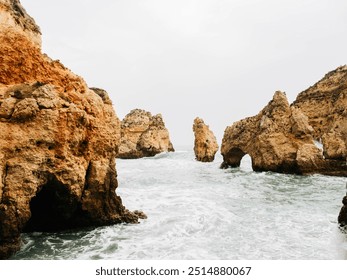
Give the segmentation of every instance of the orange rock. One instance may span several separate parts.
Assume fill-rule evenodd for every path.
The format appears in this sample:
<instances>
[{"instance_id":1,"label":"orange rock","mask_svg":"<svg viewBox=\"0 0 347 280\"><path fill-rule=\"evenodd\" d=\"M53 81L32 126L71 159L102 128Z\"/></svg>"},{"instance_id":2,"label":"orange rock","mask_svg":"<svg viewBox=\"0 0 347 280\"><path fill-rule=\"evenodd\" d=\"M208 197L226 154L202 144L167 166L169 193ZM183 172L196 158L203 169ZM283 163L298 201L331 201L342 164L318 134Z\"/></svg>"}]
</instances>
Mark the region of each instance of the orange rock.
<instances>
[{"instance_id":1,"label":"orange rock","mask_svg":"<svg viewBox=\"0 0 347 280\"><path fill-rule=\"evenodd\" d=\"M24 231L50 231L82 226L99 225L126 222L136 223L139 217L125 209L120 198L115 192L117 185L117 173L115 167L115 159L120 139L120 122L116 115L106 92L98 89L89 89L83 79L74 74L57 61L52 61L40 51L40 32L33 19L28 16L18 0L0 0L0 169L0 258L6 258L20 248L20 233Z\"/></svg>"},{"instance_id":2,"label":"orange rock","mask_svg":"<svg viewBox=\"0 0 347 280\"><path fill-rule=\"evenodd\" d=\"M194 146L194 150L196 158L196 160L204 162L212 162L214 159L215 155L219 148L216 138L213 133L209 128L209 126L205 124L203 120L199 118L195 118L193 126L193 130L195 138Z\"/></svg>"},{"instance_id":3,"label":"orange rock","mask_svg":"<svg viewBox=\"0 0 347 280\"><path fill-rule=\"evenodd\" d=\"M126 115L121 124L121 141L119 149L118 157L125 159L132 159L144 157L150 157L163 152L173 152L174 150L173 146L170 140L169 133L160 114L152 116L152 113L139 109L135 109Z\"/></svg>"},{"instance_id":4,"label":"orange rock","mask_svg":"<svg viewBox=\"0 0 347 280\"><path fill-rule=\"evenodd\" d=\"M325 77L311 87L299 94L293 105L301 110L308 118L310 125L314 128L313 137L318 141L323 143L324 156L326 159L346 161L347 153L347 66L341 66L325 75Z\"/></svg>"},{"instance_id":5,"label":"orange rock","mask_svg":"<svg viewBox=\"0 0 347 280\"><path fill-rule=\"evenodd\" d=\"M253 170L258 171L271 171L283 173L309 174L314 173L319 173L331 175L347 176L347 170L345 161L339 161L327 159L323 157L323 151L316 147L314 140L315 130L310 124L310 118L305 115L298 106L290 106L284 93L279 91L275 93L273 98L263 110L258 115L236 122L231 126L227 127L224 135L221 150L224 159L222 167L238 167L243 156L248 153L251 157Z\"/></svg>"}]
</instances>

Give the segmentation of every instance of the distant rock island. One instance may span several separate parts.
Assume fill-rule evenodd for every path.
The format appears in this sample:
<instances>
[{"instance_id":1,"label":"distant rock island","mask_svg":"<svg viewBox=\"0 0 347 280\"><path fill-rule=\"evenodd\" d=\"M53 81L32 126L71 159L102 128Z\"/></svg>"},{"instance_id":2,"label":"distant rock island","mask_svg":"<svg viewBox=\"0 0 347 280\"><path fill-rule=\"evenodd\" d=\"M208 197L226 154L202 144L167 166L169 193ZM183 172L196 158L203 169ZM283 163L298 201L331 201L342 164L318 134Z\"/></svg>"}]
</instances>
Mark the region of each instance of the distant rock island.
<instances>
[{"instance_id":1,"label":"distant rock island","mask_svg":"<svg viewBox=\"0 0 347 280\"><path fill-rule=\"evenodd\" d=\"M145 157L151 157L163 152L173 152L174 150L173 146L170 140L169 133L166 127L161 114L153 115L147 111L139 109L134 109L124 117L121 123L121 141L117 157L124 159L135 159Z\"/></svg>"},{"instance_id":2,"label":"distant rock island","mask_svg":"<svg viewBox=\"0 0 347 280\"><path fill-rule=\"evenodd\" d=\"M106 92L99 89L90 89L82 78L74 74L60 63L41 53L41 34L39 28L17 0L0 0L0 179L0 260L9 257L19 249L21 244L20 235L23 231L52 231L84 226L96 226L127 222L136 223L142 214L129 212L123 205L120 197L116 195L117 179L115 160L120 141L120 122L116 115Z\"/></svg>"},{"instance_id":3,"label":"distant rock island","mask_svg":"<svg viewBox=\"0 0 347 280\"><path fill-rule=\"evenodd\" d=\"M347 176L346 156L347 136L347 66L342 66L329 73L321 80L313 86L298 95L296 100L290 106L284 92L276 92L273 98L265 108L256 116L241 120L226 128L222 143L221 152L223 156L223 162L222 167L238 167L244 154L249 154L252 160L252 166L254 171L271 171L283 173L308 174L318 173L328 175ZM319 142L324 146L322 150L316 145L315 141Z\"/></svg>"},{"instance_id":4,"label":"distant rock island","mask_svg":"<svg viewBox=\"0 0 347 280\"><path fill-rule=\"evenodd\" d=\"M194 121L193 126L193 130L195 138L194 145L194 149L196 160L203 162L211 162L215 159L215 155L219 148L216 138L212 131L210 130L208 125L206 125L202 119L197 117Z\"/></svg>"}]
</instances>

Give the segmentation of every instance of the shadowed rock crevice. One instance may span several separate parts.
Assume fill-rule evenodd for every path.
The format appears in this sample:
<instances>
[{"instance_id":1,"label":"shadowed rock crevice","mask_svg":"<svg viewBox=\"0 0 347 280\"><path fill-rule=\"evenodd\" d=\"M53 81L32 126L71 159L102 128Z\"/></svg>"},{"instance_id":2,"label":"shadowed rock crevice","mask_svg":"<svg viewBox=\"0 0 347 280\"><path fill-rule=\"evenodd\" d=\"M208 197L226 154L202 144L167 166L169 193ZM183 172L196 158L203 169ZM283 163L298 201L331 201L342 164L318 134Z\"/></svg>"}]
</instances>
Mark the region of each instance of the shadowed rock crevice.
<instances>
[{"instance_id":1,"label":"shadowed rock crevice","mask_svg":"<svg viewBox=\"0 0 347 280\"><path fill-rule=\"evenodd\" d=\"M232 148L225 156L226 160L227 158L227 162L225 161L223 162L221 167L224 168L232 167L233 168L240 167L242 159L246 154L241 149L237 148Z\"/></svg>"},{"instance_id":2,"label":"shadowed rock crevice","mask_svg":"<svg viewBox=\"0 0 347 280\"><path fill-rule=\"evenodd\" d=\"M53 176L44 186L42 186L36 196L31 199L30 206L31 217L27 223L23 231L28 232L38 231L42 232L62 230L73 227L73 216L76 212L78 201L77 199L73 199L69 194L69 189L65 186L56 180Z\"/></svg>"}]
</instances>

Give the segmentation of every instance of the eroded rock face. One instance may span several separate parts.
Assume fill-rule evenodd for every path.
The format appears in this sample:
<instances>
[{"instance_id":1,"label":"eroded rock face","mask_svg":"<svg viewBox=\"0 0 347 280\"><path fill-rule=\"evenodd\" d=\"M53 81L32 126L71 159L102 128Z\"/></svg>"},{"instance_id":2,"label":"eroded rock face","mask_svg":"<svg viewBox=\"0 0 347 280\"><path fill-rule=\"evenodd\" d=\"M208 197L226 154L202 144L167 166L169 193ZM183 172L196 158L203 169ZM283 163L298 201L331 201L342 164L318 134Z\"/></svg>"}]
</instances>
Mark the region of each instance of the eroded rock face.
<instances>
[{"instance_id":1,"label":"eroded rock face","mask_svg":"<svg viewBox=\"0 0 347 280\"><path fill-rule=\"evenodd\" d=\"M314 129L310 124L307 116L296 106L290 106L284 93L280 92L276 92L273 98L269 103L258 115L236 122L231 126L226 128L221 149L224 161L221 167L238 167L242 158L245 154L249 154L252 159L252 166L254 171L271 171L283 173L309 174L316 173L347 176L346 162L324 159L322 151L314 145Z\"/></svg>"},{"instance_id":2,"label":"eroded rock face","mask_svg":"<svg viewBox=\"0 0 347 280\"><path fill-rule=\"evenodd\" d=\"M115 167L115 159L120 139L120 123L105 92L97 89L89 89L83 79L75 75L58 62L50 60L47 56L41 54L40 45L40 32L33 19L28 16L18 1L0 0L0 169L0 258L6 258L20 248L20 233L24 231L50 231L82 226L101 225L124 222L137 222L138 216L125 209L120 198L115 192L117 185L117 175Z\"/></svg>"},{"instance_id":3,"label":"eroded rock face","mask_svg":"<svg viewBox=\"0 0 347 280\"><path fill-rule=\"evenodd\" d=\"M322 79L317 83L308 89L299 94L293 105L298 108L308 117L310 125L314 128L313 137L317 140L322 142L324 149L324 157L327 159L346 161L347 153L347 70L347 66L342 66L333 71L330 72Z\"/></svg>"},{"instance_id":4,"label":"eroded rock face","mask_svg":"<svg viewBox=\"0 0 347 280\"><path fill-rule=\"evenodd\" d=\"M120 142L118 157L125 159L132 159L144 157L150 157L163 152L173 152L174 149L169 137L169 133L160 114L152 116L152 113L139 109L135 109L125 116L125 117L121 123L121 144Z\"/></svg>"},{"instance_id":5,"label":"eroded rock face","mask_svg":"<svg viewBox=\"0 0 347 280\"><path fill-rule=\"evenodd\" d=\"M213 133L209 128L209 126L205 124L203 120L199 118L195 118L193 126L193 130L195 138L194 146L194 150L196 158L196 160L204 162L212 162L214 159L215 155L219 148L216 138Z\"/></svg>"},{"instance_id":6,"label":"eroded rock face","mask_svg":"<svg viewBox=\"0 0 347 280\"><path fill-rule=\"evenodd\" d=\"M0 27L2 31L3 35L7 32L14 33L24 36L29 41L37 47L40 48L41 44L41 33L40 29L36 24L33 18L29 16L21 4L19 0L0 0Z\"/></svg>"}]
</instances>

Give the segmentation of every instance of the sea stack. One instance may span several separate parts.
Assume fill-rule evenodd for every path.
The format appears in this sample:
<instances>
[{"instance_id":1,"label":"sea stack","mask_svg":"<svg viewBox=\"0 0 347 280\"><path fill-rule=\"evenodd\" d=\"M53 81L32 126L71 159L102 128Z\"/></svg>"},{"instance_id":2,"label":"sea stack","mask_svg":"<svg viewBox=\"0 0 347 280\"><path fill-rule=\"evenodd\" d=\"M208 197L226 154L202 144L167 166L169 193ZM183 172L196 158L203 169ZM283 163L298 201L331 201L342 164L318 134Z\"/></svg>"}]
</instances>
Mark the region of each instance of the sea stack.
<instances>
[{"instance_id":1,"label":"sea stack","mask_svg":"<svg viewBox=\"0 0 347 280\"><path fill-rule=\"evenodd\" d=\"M120 122L105 91L89 88L82 78L74 74L59 62L52 60L41 52L41 34L39 28L17 0L0 0L0 163L0 259L7 258L20 248L20 234L24 231L54 231L83 226L95 226L126 222L136 223L138 219L136 214L129 212L122 204L120 197L116 195L117 179L115 159L120 140Z\"/></svg>"},{"instance_id":2,"label":"sea stack","mask_svg":"<svg viewBox=\"0 0 347 280\"><path fill-rule=\"evenodd\" d=\"M216 152L218 151L219 147L215 136L211 130L210 130L208 125L206 125L202 119L197 117L194 121L193 127L194 137L195 135L194 149L196 160L203 162L211 162L214 160Z\"/></svg>"},{"instance_id":3,"label":"sea stack","mask_svg":"<svg viewBox=\"0 0 347 280\"><path fill-rule=\"evenodd\" d=\"M327 158L323 156L322 150L317 147L314 142L315 130L310 123L309 119L298 106L293 105L289 105L285 93L279 91L274 94L273 98L263 110L258 115L241 120L226 128L223 139L221 151L224 159L222 167L238 167L242 158L245 154L249 154L252 160L252 166L254 171L270 171L282 173L308 174L319 173L328 175L347 176L347 172L346 161Z\"/></svg>"},{"instance_id":4,"label":"sea stack","mask_svg":"<svg viewBox=\"0 0 347 280\"><path fill-rule=\"evenodd\" d=\"M135 109L128 113L121 123L121 141L119 149L118 157L124 159L135 159L145 157L151 157L163 152L173 152L174 150L173 146L170 140L168 128L167 130L161 114L153 115L147 111L139 109Z\"/></svg>"}]
</instances>

